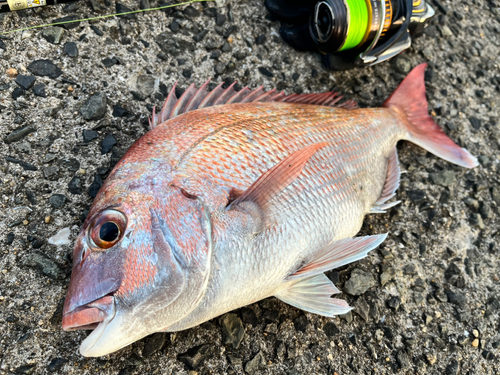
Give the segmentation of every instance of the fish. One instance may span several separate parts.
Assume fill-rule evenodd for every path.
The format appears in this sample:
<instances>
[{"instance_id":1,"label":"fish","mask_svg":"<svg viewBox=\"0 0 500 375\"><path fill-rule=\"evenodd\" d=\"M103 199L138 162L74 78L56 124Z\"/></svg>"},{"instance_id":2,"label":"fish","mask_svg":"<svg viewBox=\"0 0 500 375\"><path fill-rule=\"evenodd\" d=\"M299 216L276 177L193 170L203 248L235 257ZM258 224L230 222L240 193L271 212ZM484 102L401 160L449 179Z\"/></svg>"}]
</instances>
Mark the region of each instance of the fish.
<instances>
[{"instance_id":1,"label":"fish","mask_svg":"<svg viewBox=\"0 0 500 375\"><path fill-rule=\"evenodd\" d=\"M179 99L172 88L160 113L152 112L151 129L131 146L106 179L91 207L74 247L72 274L63 309L62 328L67 331L93 330L80 345L80 354L89 357L99 357L114 352L154 332L173 332L188 329L230 311L272 296L305 311L329 317L349 312L351 308L344 300L331 297L340 292L324 272L362 259L387 238L387 233L356 237L367 214L383 213L400 202L394 201L401 174L396 145L401 140L410 141L442 159L466 168L478 166L477 158L451 140L429 115L424 83L425 63L414 68L380 108L362 108L334 93L287 95L274 91L224 88L220 85L210 91L207 82L198 89L192 84Z\"/></svg>"}]
</instances>

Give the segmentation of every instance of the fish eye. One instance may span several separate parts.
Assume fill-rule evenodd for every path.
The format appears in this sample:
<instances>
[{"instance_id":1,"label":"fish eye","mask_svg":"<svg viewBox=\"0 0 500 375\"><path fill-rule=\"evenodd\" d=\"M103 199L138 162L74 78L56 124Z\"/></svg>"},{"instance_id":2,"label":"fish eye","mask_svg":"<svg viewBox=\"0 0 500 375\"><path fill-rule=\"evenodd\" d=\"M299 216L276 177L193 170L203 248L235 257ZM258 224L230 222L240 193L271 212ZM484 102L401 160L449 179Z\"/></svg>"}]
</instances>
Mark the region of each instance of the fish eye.
<instances>
[{"instance_id":1,"label":"fish eye","mask_svg":"<svg viewBox=\"0 0 500 375\"><path fill-rule=\"evenodd\" d=\"M102 241L111 242L115 241L119 236L120 231L119 230L118 226L113 222L106 222L101 226L99 234Z\"/></svg>"},{"instance_id":2,"label":"fish eye","mask_svg":"<svg viewBox=\"0 0 500 375\"><path fill-rule=\"evenodd\" d=\"M113 209L103 210L93 222L89 231L90 243L99 249L108 249L115 245L122 237L125 231L127 223L126 216L121 212Z\"/></svg>"}]
</instances>

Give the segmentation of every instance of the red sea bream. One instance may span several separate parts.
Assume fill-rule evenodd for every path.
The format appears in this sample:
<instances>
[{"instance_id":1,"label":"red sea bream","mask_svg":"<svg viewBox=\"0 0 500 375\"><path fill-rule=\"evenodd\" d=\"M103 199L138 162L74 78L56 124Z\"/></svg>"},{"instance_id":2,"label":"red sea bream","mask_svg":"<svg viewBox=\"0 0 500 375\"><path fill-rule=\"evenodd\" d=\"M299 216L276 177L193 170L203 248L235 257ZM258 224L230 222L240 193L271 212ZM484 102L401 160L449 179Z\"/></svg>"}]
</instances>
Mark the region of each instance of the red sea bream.
<instances>
[{"instance_id":1,"label":"red sea bream","mask_svg":"<svg viewBox=\"0 0 500 375\"><path fill-rule=\"evenodd\" d=\"M94 329L79 348L83 356L103 356L155 332L187 329L232 310L272 296L305 311L327 316L346 313L351 309L345 301L330 297L340 292L323 273L363 258L386 238L387 234L356 237L366 214L383 212L399 202L390 202L399 184L400 171L396 148L397 141L407 140L452 163L469 168L478 166L475 158L445 135L428 114L424 83L425 63L415 68L380 108L359 109L350 101L339 104L334 93L293 95L245 89L238 92L220 86L209 92L205 83L199 90L192 85L178 100L172 90L161 112L152 118L152 129L135 143L113 169L97 196L76 242L72 275L63 313L64 330Z\"/></svg>"}]
</instances>

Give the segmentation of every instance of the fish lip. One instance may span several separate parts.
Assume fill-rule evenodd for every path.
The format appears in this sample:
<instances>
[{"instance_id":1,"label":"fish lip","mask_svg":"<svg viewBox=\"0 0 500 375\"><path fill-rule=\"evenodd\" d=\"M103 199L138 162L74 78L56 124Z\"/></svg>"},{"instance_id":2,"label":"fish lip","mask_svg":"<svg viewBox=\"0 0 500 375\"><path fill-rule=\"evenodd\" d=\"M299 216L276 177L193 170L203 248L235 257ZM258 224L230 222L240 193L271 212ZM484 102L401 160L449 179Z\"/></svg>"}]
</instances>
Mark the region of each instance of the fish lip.
<instances>
[{"instance_id":1,"label":"fish lip","mask_svg":"<svg viewBox=\"0 0 500 375\"><path fill-rule=\"evenodd\" d=\"M115 305L114 292L107 295L82 306L80 306L63 315L62 324L63 330L67 331L86 330L94 330L97 326L103 322L112 320L115 314Z\"/></svg>"}]
</instances>

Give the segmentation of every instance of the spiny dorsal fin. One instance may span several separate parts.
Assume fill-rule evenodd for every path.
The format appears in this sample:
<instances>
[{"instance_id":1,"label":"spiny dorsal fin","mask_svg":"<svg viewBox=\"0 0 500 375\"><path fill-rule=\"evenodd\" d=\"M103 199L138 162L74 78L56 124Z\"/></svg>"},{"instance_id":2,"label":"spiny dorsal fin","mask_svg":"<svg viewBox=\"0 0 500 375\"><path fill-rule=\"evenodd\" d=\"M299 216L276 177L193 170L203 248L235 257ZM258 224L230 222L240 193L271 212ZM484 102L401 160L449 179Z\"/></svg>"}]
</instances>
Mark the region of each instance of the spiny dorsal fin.
<instances>
[{"instance_id":1,"label":"spiny dorsal fin","mask_svg":"<svg viewBox=\"0 0 500 375\"><path fill-rule=\"evenodd\" d=\"M189 111L218 105L238 103L263 102L281 102L307 104L329 106L350 109L357 108L357 104L353 101L349 100L339 103L343 96L335 92L284 95L284 92L277 92L276 89L266 92L262 86L254 90L252 90L246 87L239 91L234 90L236 82L232 83L228 88L222 89L223 82L211 91L208 90L208 85L211 80L207 80L198 90L193 84L189 86L179 99L177 98L175 92L177 81L173 86L159 114L158 115L154 109L150 125L151 130L167 120Z\"/></svg>"}]
</instances>

